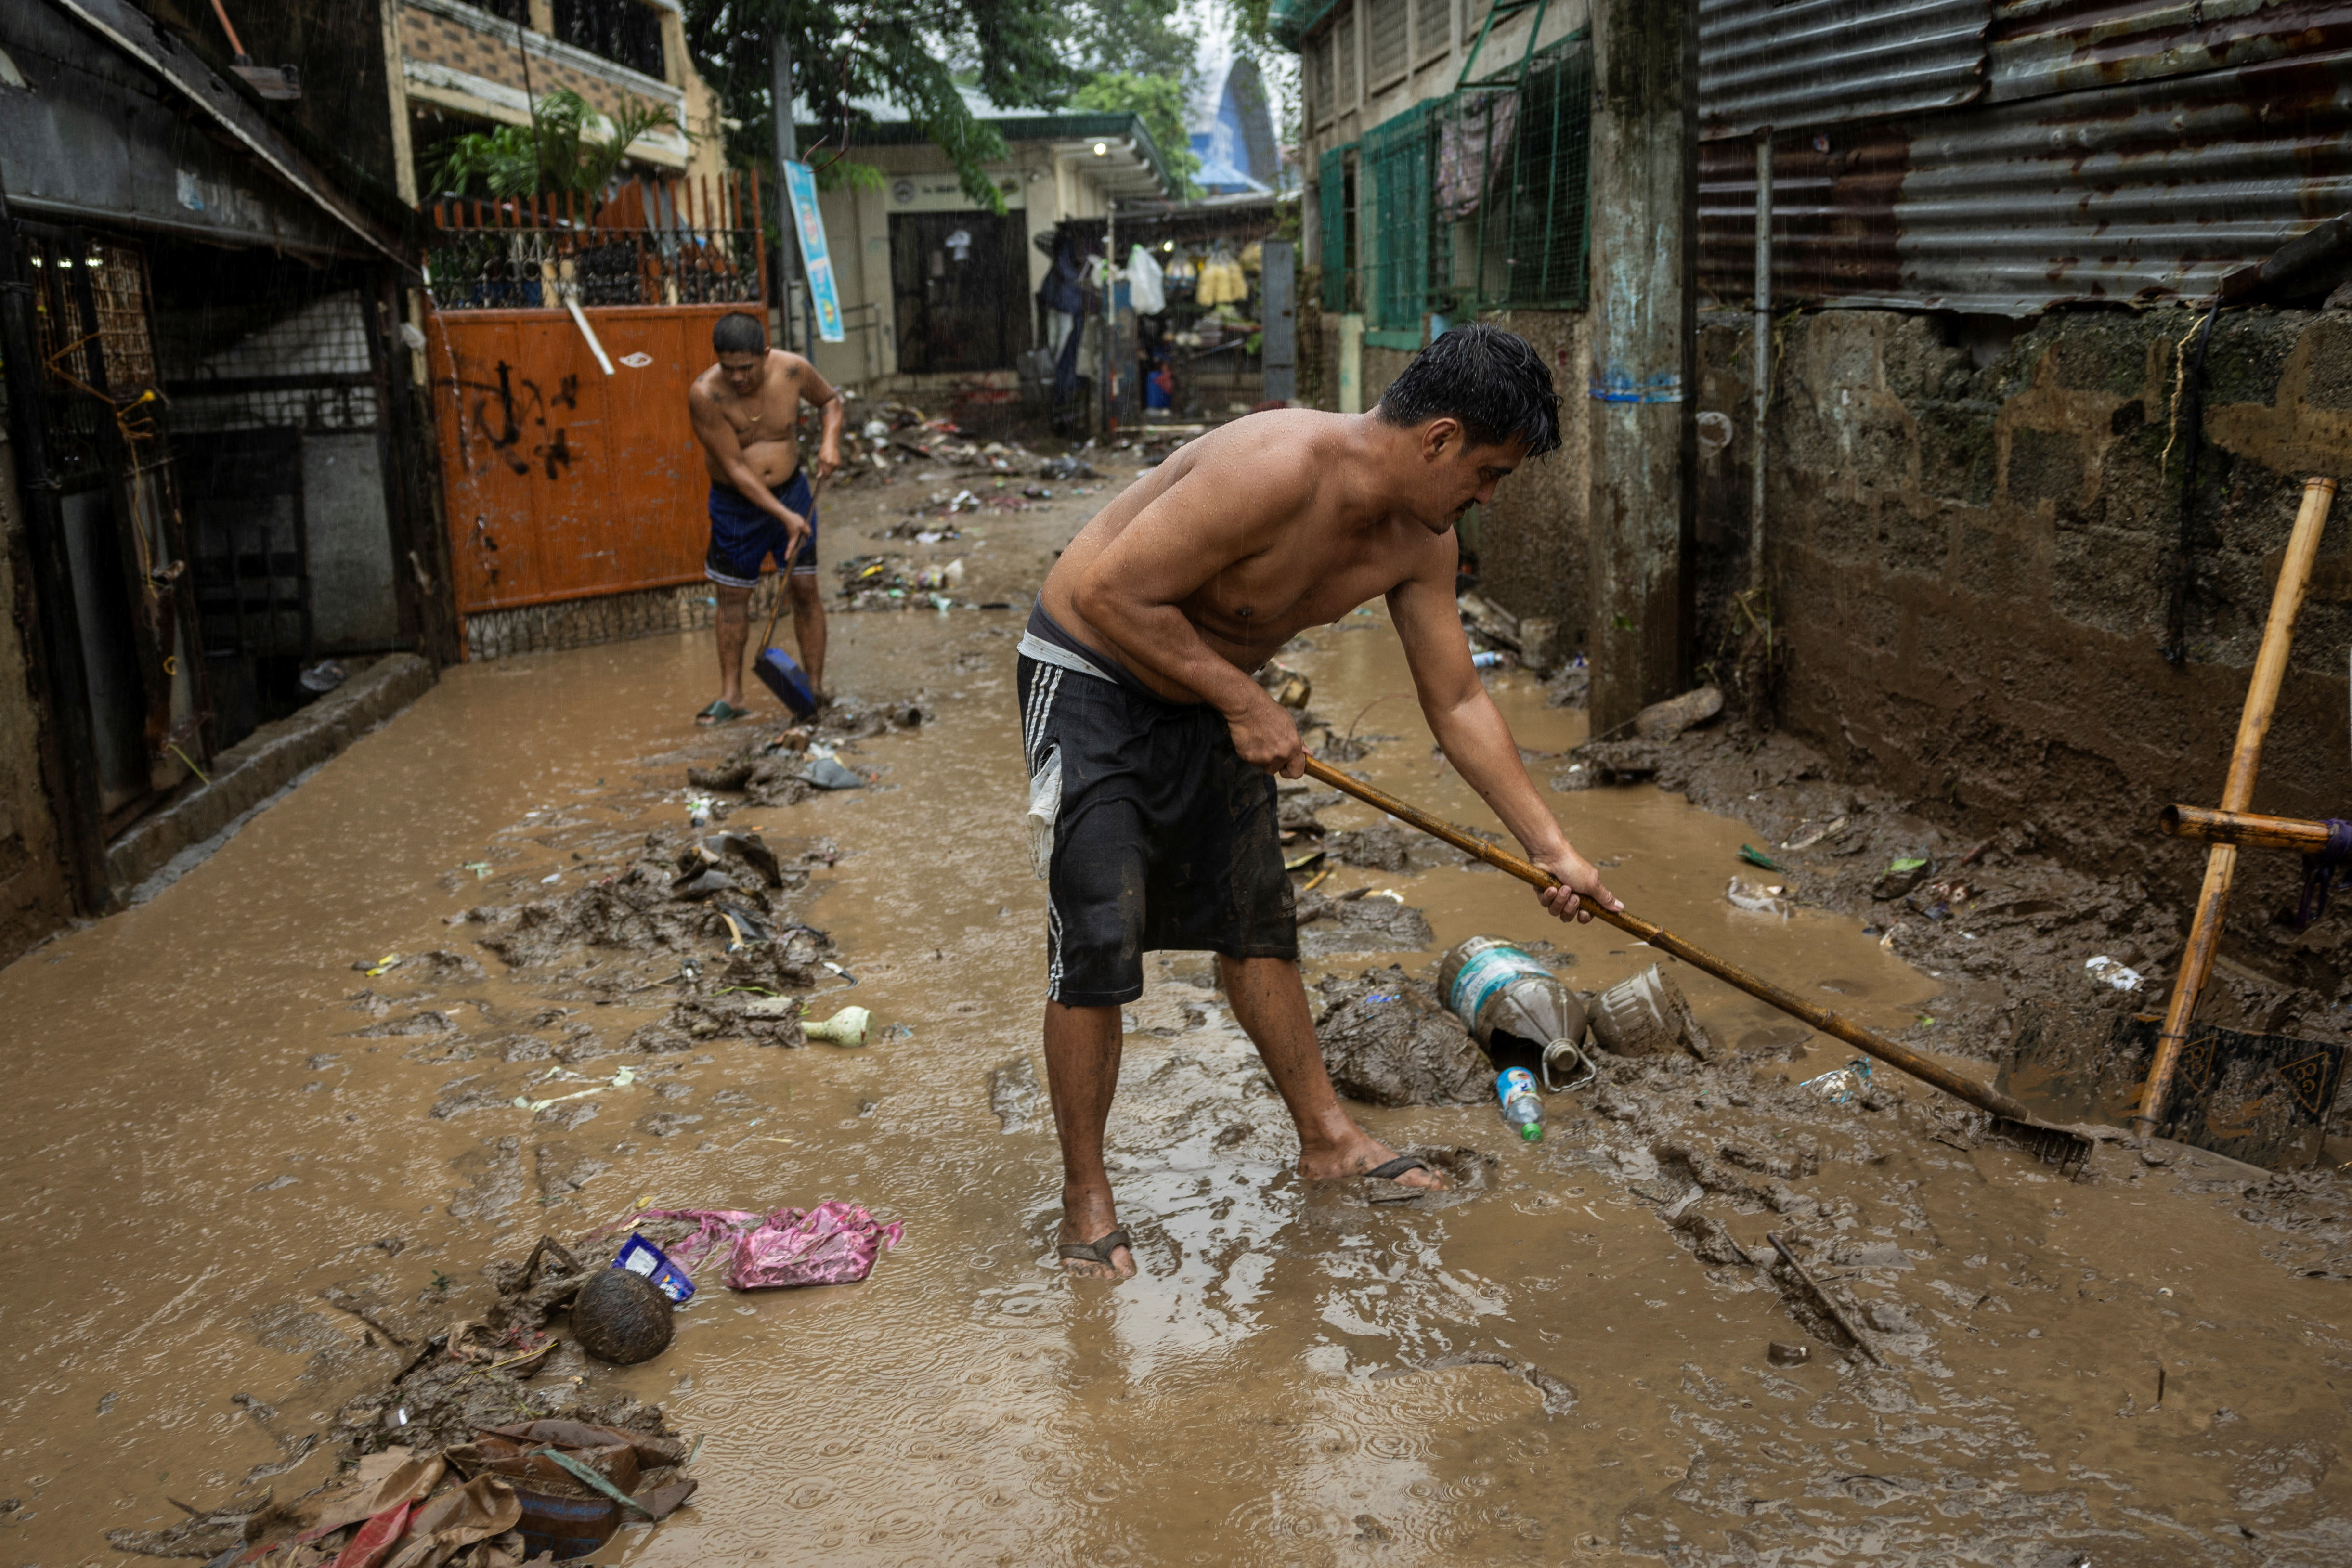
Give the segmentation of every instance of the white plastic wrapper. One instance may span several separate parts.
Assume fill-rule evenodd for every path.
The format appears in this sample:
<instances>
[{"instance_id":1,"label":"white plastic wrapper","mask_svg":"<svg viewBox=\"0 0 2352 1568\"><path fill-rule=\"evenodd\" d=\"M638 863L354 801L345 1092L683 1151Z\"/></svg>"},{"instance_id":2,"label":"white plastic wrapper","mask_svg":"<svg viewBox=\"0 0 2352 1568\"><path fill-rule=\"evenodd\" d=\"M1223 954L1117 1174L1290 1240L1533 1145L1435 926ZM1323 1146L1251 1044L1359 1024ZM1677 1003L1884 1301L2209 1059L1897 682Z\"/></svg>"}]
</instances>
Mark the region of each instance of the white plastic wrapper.
<instances>
[{"instance_id":1,"label":"white plastic wrapper","mask_svg":"<svg viewBox=\"0 0 2352 1568\"><path fill-rule=\"evenodd\" d=\"M1031 778L1029 804L1026 816L1031 860L1035 875L1040 881L1048 877L1062 786L1062 764L1057 746Z\"/></svg>"}]
</instances>

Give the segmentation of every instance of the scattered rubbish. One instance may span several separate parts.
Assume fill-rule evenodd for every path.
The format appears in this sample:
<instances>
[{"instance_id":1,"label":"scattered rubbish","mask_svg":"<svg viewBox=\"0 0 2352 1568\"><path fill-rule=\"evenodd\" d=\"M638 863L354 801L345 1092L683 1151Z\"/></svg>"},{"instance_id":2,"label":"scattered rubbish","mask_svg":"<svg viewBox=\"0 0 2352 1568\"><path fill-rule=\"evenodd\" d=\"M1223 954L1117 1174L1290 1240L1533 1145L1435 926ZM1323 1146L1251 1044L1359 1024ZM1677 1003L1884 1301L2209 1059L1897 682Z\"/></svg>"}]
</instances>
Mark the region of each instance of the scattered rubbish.
<instances>
[{"instance_id":1,"label":"scattered rubbish","mask_svg":"<svg viewBox=\"0 0 2352 1568\"><path fill-rule=\"evenodd\" d=\"M1738 857L1741 861L1766 870L1780 872L1782 868L1767 856L1743 841L1738 852Z\"/></svg>"},{"instance_id":2,"label":"scattered rubbish","mask_svg":"<svg viewBox=\"0 0 2352 1568\"><path fill-rule=\"evenodd\" d=\"M1715 1059L1714 1043L1696 1020L1678 986L1654 964L1645 971L1599 994L1591 1007L1591 1025L1596 1042L1619 1057L1668 1054L1683 1048L1703 1060Z\"/></svg>"},{"instance_id":3,"label":"scattered rubbish","mask_svg":"<svg viewBox=\"0 0 2352 1568\"><path fill-rule=\"evenodd\" d=\"M2103 955L2090 957L2084 967L2093 979L2105 983L2116 990L2126 992L2137 990L2143 983L2144 976L2117 960Z\"/></svg>"},{"instance_id":4,"label":"scattered rubbish","mask_svg":"<svg viewBox=\"0 0 2352 1568\"><path fill-rule=\"evenodd\" d=\"M571 1330L583 1350L599 1360L621 1366L647 1361L667 1348L675 1333L671 1298L647 1277L629 1270L617 1268L601 1270L580 1287L571 1311Z\"/></svg>"},{"instance_id":5,"label":"scattered rubbish","mask_svg":"<svg viewBox=\"0 0 2352 1568\"><path fill-rule=\"evenodd\" d=\"M1885 901L1901 898L1911 893L1929 873L1933 863L1926 858L1907 857L1893 860L1871 888L1871 896L1875 900Z\"/></svg>"},{"instance_id":6,"label":"scattered rubbish","mask_svg":"<svg viewBox=\"0 0 2352 1568\"><path fill-rule=\"evenodd\" d=\"M1786 851L1800 851L1811 847L1823 840L1843 831L1847 824L1848 817L1842 815L1831 821L1784 841L1780 847Z\"/></svg>"},{"instance_id":7,"label":"scattered rubbish","mask_svg":"<svg viewBox=\"0 0 2352 1568\"><path fill-rule=\"evenodd\" d=\"M478 881L486 879L493 868L492 863L487 861L465 862L461 869L473 872Z\"/></svg>"},{"instance_id":8,"label":"scattered rubbish","mask_svg":"<svg viewBox=\"0 0 2352 1568\"><path fill-rule=\"evenodd\" d=\"M673 1255L698 1262L724 1241L732 1248L727 1283L730 1289L741 1291L856 1282L867 1277L884 1249L898 1246L904 1234L901 1221L877 1222L864 1207L830 1199L809 1210L783 1207L767 1214L720 1210L646 1210L628 1222L642 1228L648 1222L668 1222L681 1228L681 1239L668 1249Z\"/></svg>"},{"instance_id":9,"label":"scattered rubbish","mask_svg":"<svg viewBox=\"0 0 2352 1568\"><path fill-rule=\"evenodd\" d=\"M1809 1090L1830 1103L1842 1105L1852 1103L1870 1087L1871 1063L1866 1058L1857 1058L1843 1066L1801 1082L1797 1087Z\"/></svg>"},{"instance_id":10,"label":"scattered rubbish","mask_svg":"<svg viewBox=\"0 0 2352 1568\"><path fill-rule=\"evenodd\" d=\"M698 828L707 826L712 819L716 805L715 800L708 796L688 796L686 802L690 825Z\"/></svg>"},{"instance_id":11,"label":"scattered rubbish","mask_svg":"<svg viewBox=\"0 0 2352 1568\"><path fill-rule=\"evenodd\" d=\"M1479 669L1490 669L1504 666L1508 659L1508 654L1498 651L1483 651L1472 654L1473 666Z\"/></svg>"},{"instance_id":12,"label":"scattered rubbish","mask_svg":"<svg viewBox=\"0 0 2352 1568\"><path fill-rule=\"evenodd\" d=\"M540 879L541 885L550 885L559 883L562 879L562 871L558 871Z\"/></svg>"},{"instance_id":13,"label":"scattered rubbish","mask_svg":"<svg viewBox=\"0 0 2352 1568\"><path fill-rule=\"evenodd\" d=\"M1780 894L1784 890L1779 886L1762 887L1735 876L1729 880L1725 894L1726 900L1735 907L1749 912L1766 915L1785 920L1792 915L1792 907Z\"/></svg>"},{"instance_id":14,"label":"scattered rubbish","mask_svg":"<svg viewBox=\"0 0 2352 1568\"><path fill-rule=\"evenodd\" d=\"M298 683L303 689L315 695L321 695L338 687L348 678L346 669L334 660L325 660L302 670L298 676Z\"/></svg>"},{"instance_id":15,"label":"scattered rubbish","mask_svg":"<svg viewBox=\"0 0 2352 1568\"><path fill-rule=\"evenodd\" d=\"M1688 729L1717 717L1723 710L1724 697L1720 688L1708 685L1643 708L1632 722L1636 735L1643 740L1655 743L1672 740Z\"/></svg>"},{"instance_id":16,"label":"scattered rubbish","mask_svg":"<svg viewBox=\"0 0 2352 1568\"><path fill-rule=\"evenodd\" d=\"M819 960L822 967L845 981L848 986L854 987L858 983L856 977L839 964L829 960Z\"/></svg>"},{"instance_id":17,"label":"scattered rubbish","mask_svg":"<svg viewBox=\"0 0 2352 1568\"><path fill-rule=\"evenodd\" d=\"M1307 675L1275 660L1269 660L1255 672L1255 680L1281 706L1303 711L1310 697L1313 685Z\"/></svg>"},{"instance_id":18,"label":"scattered rubbish","mask_svg":"<svg viewBox=\"0 0 2352 1568\"><path fill-rule=\"evenodd\" d=\"M1883 1364L1882 1358L1843 1308L1801 1265L1778 1233L1768 1233L1767 1239L1779 1256L1782 1271L1793 1279L1804 1295L1865 1358L1876 1364Z\"/></svg>"},{"instance_id":19,"label":"scattered rubbish","mask_svg":"<svg viewBox=\"0 0 2352 1568\"><path fill-rule=\"evenodd\" d=\"M803 1036L812 1042L822 1042L847 1048L862 1047L866 1043L871 1016L867 1009L853 1006L842 1009L832 1018L820 1023L803 1023L801 1027Z\"/></svg>"},{"instance_id":20,"label":"scattered rubbish","mask_svg":"<svg viewBox=\"0 0 2352 1568\"><path fill-rule=\"evenodd\" d=\"M1563 1047L1587 1070L1591 1066L1577 1050L1587 1030L1587 1010L1582 1000L1525 950L1493 937L1473 936L1451 948L1440 963L1438 988L1448 1008L1491 1055L1508 1046L1537 1055L1549 1066L1555 1047Z\"/></svg>"},{"instance_id":21,"label":"scattered rubbish","mask_svg":"<svg viewBox=\"0 0 2352 1568\"><path fill-rule=\"evenodd\" d=\"M1503 1119L1513 1127L1523 1141L1532 1143L1540 1141L1544 1134L1544 1113L1533 1076L1523 1068L1512 1067L1499 1073L1496 1081L1496 1091L1500 1103Z\"/></svg>"},{"instance_id":22,"label":"scattered rubbish","mask_svg":"<svg viewBox=\"0 0 2352 1568\"><path fill-rule=\"evenodd\" d=\"M1327 852L1324 849L1319 848L1285 861L1284 867L1286 873L1295 873L1315 868L1326 859Z\"/></svg>"},{"instance_id":23,"label":"scattered rubbish","mask_svg":"<svg viewBox=\"0 0 2352 1568\"><path fill-rule=\"evenodd\" d=\"M802 771L800 777L817 788L827 790L837 790L863 788L868 783L867 779L830 756L815 758Z\"/></svg>"},{"instance_id":24,"label":"scattered rubbish","mask_svg":"<svg viewBox=\"0 0 2352 1568\"><path fill-rule=\"evenodd\" d=\"M363 973L370 977L379 977L397 966L401 961L401 955L395 953L384 955L371 967L363 967ZM353 967L362 967L361 964Z\"/></svg>"},{"instance_id":25,"label":"scattered rubbish","mask_svg":"<svg viewBox=\"0 0 2352 1568\"><path fill-rule=\"evenodd\" d=\"M1544 1047L1539 1065L1544 1089L1550 1093L1568 1092L1597 1082L1599 1075L1598 1066L1580 1046L1563 1039L1552 1040ZM1554 1078L1554 1068L1563 1062L1571 1064L1565 1070L1569 1075L1557 1082Z\"/></svg>"},{"instance_id":26,"label":"scattered rubbish","mask_svg":"<svg viewBox=\"0 0 2352 1568\"><path fill-rule=\"evenodd\" d=\"M1767 1355L1769 1364L1779 1367L1791 1367L1809 1364L1811 1357L1810 1345L1782 1342L1768 1342Z\"/></svg>"},{"instance_id":27,"label":"scattered rubbish","mask_svg":"<svg viewBox=\"0 0 2352 1568\"><path fill-rule=\"evenodd\" d=\"M612 1266L646 1278L675 1304L684 1304L695 1293L695 1286L686 1272L677 1268L658 1248L640 1236L633 1233L615 1257Z\"/></svg>"}]
</instances>

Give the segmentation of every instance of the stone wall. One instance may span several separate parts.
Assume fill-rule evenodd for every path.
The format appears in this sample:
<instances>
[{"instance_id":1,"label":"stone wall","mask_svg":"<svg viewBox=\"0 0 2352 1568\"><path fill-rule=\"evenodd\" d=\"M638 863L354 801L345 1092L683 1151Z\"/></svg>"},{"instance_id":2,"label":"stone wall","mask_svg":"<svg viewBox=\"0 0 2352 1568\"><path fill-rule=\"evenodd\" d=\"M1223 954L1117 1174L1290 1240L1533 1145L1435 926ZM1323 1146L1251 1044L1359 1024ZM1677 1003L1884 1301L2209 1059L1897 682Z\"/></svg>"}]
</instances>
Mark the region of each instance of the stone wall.
<instances>
[{"instance_id":1,"label":"stone wall","mask_svg":"<svg viewBox=\"0 0 2352 1568\"><path fill-rule=\"evenodd\" d=\"M1490 320L1528 339L1551 368L1561 398L1559 450L1530 462L1498 486L1494 504L1483 508L1478 526L1482 592L1517 616L1550 619L1560 630L1553 647L1563 656L1586 648L1589 610L1586 577L1587 502L1590 482L1586 316L1582 312L1524 311L1499 313Z\"/></svg>"},{"instance_id":2,"label":"stone wall","mask_svg":"<svg viewBox=\"0 0 2352 1568\"><path fill-rule=\"evenodd\" d=\"M1915 796L1919 811L1974 832L2032 823L2043 849L2087 870L2138 875L2184 907L2203 863L2194 848L2153 836L2161 805L2217 800L2277 567L2308 474L2352 480L2352 312L2229 311L2217 319L2205 377L2205 447L2188 531L2195 580L2186 603L2187 658L2176 667L2163 658L2186 442L2174 426L2179 347L2197 327L2193 310L2053 311L2004 345L1962 318L1843 310L1789 319L1776 333L1777 384L1769 426L1767 563L1786 661L1777 709L1787 727L1844 759L1847 771ZM2346 813L2348 802L2346 656L2352 627L2352 497L2331 521L2254 798L2256 810L2314 818ZM1736 440L1702 477L1702 573L1717 605L1746 547L1750 441L1748 329L1723 325L1705 334L1701 407L1731 414ZM2272 852L2242 856L2231 936L2294 967L2270 912L2293 901L2294 861ZM2332 948L2326 925L2294 945Z\"/></svg>"}]
</instances>

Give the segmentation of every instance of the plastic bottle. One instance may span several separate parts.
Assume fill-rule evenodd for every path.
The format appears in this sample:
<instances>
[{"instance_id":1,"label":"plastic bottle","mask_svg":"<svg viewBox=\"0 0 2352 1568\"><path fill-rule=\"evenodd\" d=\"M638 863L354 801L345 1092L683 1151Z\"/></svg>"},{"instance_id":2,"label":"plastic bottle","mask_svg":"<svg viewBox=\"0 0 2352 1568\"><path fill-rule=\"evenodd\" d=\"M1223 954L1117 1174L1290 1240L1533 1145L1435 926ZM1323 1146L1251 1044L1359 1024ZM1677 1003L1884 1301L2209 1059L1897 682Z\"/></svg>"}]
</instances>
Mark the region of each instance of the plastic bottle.
<instances>
[{"instance_id":1,"label":"plastic bottle","mask_svg":"<svg viewBox=\"0 0 2352 1568\"><path fill-rule=\"evenodd\" d=\"M1577 1046L1584 1037L1588 1022L1585 1003L1528 953L1492 936L1473 936L1453 947L1441 961L1438 989L1446 1005L1491 1054L1496 1050L1498 1035L1506 1051L1515 1046L1531 1055L1540 1055L1556 1041Z\"/></svg>"},{"instance_id":2,"label":"plastic bottle","mask_svg":"<svg viewBox=\"0 0 2352 1568\"><path fill-rule=\"evenodd\" d=\"M1504 1120L1517 1130L1523 1141L1531 1143L1540 1141L1544 1134L1544 1109L1537 1093L1534 1077L1525 1068L1512 1067L1497 1074L1496 1089Z\"/></svg>"}]
</instances>

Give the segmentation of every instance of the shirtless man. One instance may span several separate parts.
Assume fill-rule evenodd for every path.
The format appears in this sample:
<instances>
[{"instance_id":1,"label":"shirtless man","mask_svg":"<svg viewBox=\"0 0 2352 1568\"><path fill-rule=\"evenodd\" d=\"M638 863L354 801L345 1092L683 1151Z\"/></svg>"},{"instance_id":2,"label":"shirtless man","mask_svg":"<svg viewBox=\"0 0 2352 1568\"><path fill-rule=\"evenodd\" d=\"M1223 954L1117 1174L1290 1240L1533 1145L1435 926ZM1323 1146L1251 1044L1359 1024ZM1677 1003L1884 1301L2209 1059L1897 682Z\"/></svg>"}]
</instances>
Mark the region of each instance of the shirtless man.
<instances>
[{"instance_id":1,"label":"shirtless man","mask_svg":"<svg viewBox=\"0 0 2352 1568\"><path fill-rule=\"evenodd\" d=\"M1456 521L1521 463L1557 446L1558 399L1549 371L1525 341L1496 328L1465 325L1423 350L1368 415L1281 410L1249 416L1188 444L1100 512L1069 546L1047 578L1020 646L1018 675L1031 792L1032 856L1049 884L1048 986L1043 1036L1065 1175L1059 1254L1072 1274L1125 1280L1136 1268L1103 1166L1102 1141L1123 1044L1121 1006L1141 994L1144 951L1213 949L1235 1018L1257 1048L1298 1129L1301 1175L1313 1180L1359 1176L1438 1189L1441 1178L1366 1134L1341 1108L1327 1074L1297 967L1293 894L1278 849L1275 777L1299 778L1307 758L1294 720L1250 674L1302 628L1333 622L1372 597L1385 596L1430 727L1450 760L1559 886L1538 895L1555 916L1590 921L1583 901L1622 908L1563 834L1523 768L1515 741L1475 674L1455 605Z\"/></svg>"},{"instance_id":2,"label":"shirtless man","mask_svg":"<svg viewBox=\"0 0 2352 1568\"><path fill-rule=\"evenodd\" d=\"M816 576L816 521L811 481L798 456L797 428L803 402L823 409L822 435L814 470L819 482L837 469L844 406L841 395L801 356L768 348L764 324L751 314L737 310L719 319L712 333L717 363L696 379L688 394L689 415L711 482L706 575L716 586L721 695L696 716L706 727L748 716L741 685L750 600L765 559L772 554L785 580L803 665L814 692L823 694L826 623Z\"/></svg>"}]
</instances>

